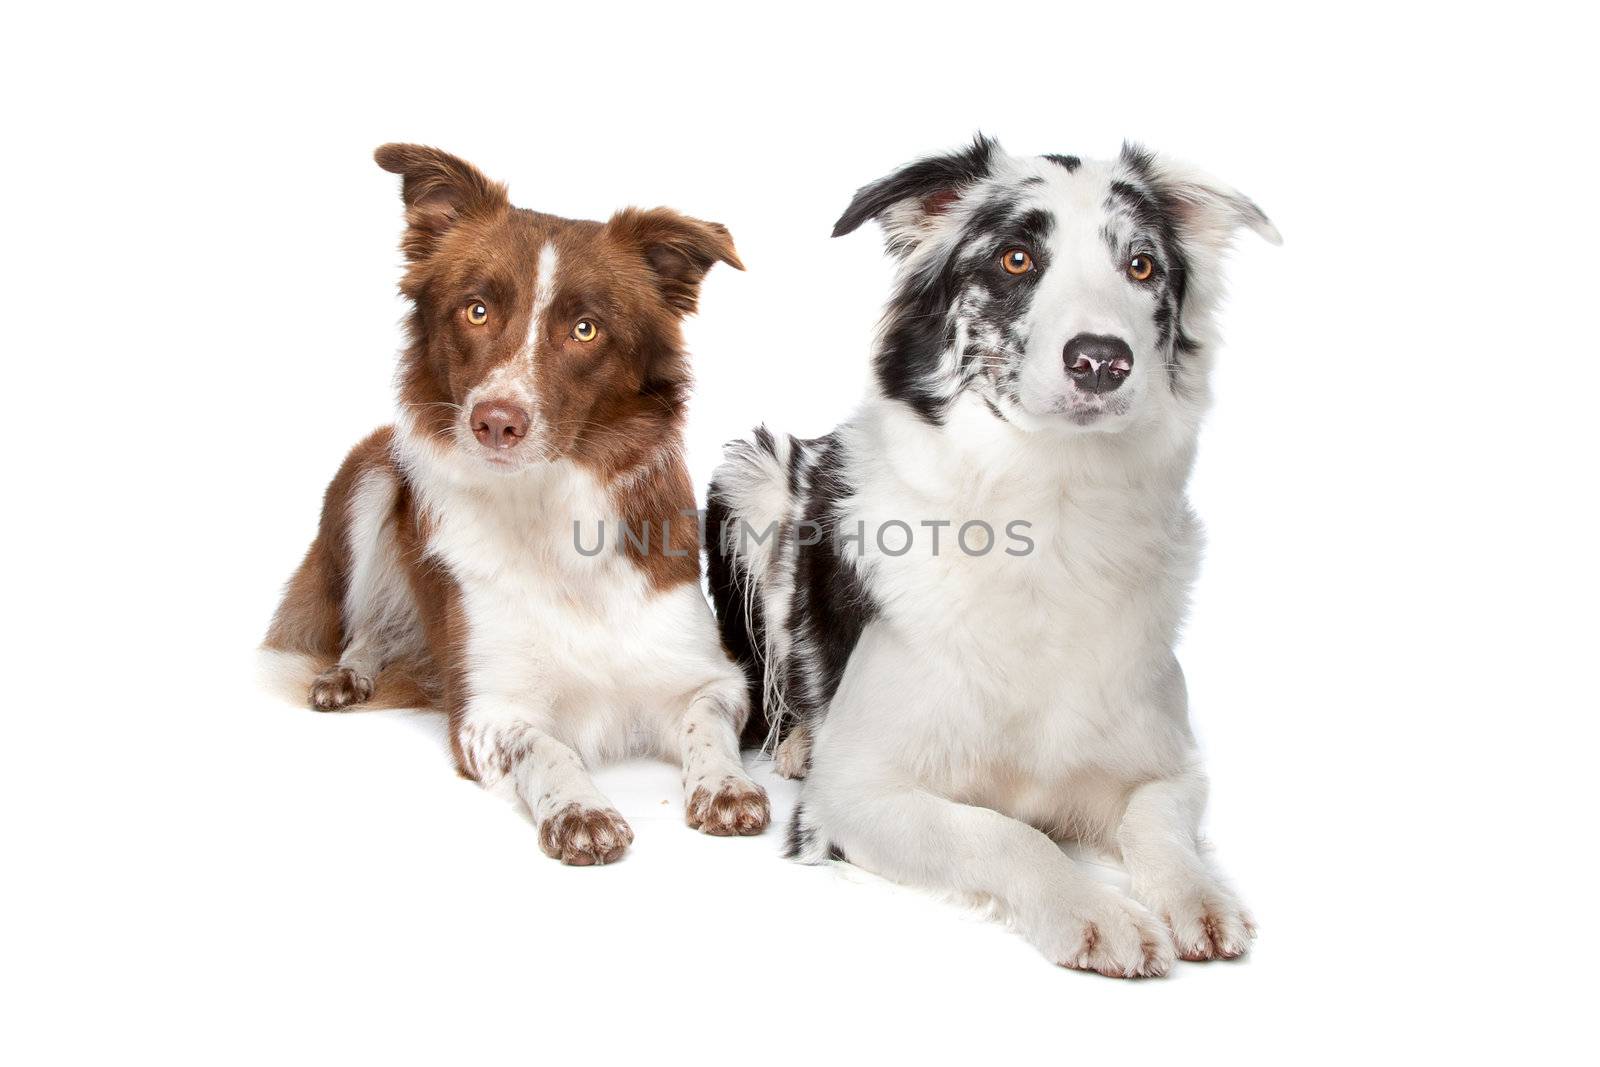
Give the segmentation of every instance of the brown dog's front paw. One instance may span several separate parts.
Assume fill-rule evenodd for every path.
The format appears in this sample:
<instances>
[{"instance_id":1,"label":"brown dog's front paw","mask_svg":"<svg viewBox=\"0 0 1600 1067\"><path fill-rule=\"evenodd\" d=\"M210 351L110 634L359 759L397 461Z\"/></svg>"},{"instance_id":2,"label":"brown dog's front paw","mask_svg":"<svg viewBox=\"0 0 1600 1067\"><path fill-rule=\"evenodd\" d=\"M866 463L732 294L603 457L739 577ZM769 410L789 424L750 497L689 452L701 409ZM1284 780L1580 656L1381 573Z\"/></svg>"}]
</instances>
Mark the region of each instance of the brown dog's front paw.
<instances>
[{"instance_id":1,"label":"brown dog's front paw","mask_svg":"<svg viewBox=\"0 0 1600 1067\"><path fill-rule=\"evenodd\" d=\"M574 801L544 821L539 828L539 840L543 852L565 864L578 866L601 865L618 860L633 840L633 831L615 809L593 807Z\"/></svg>"},{"instance_id":2,"label":"brown dog's front paw","mask_svg":"<svg viewBox=\"0 0 1600 1067\"><path fill-rule=\"evenodd\" d=\"M686 819L689 826L715 836L750 836L760 834L770 822L769 802L765 791L754 783L744 779L727 777L714 790L704 786L697 787L689 798L686 808Z\"/></svg>"},{"instance_id":3,"label":"brown dog's front paw","mask_svg":"<svg viewBox=\"0 0 1600 1067\"><path fill-rule=\"evenodd\" d=\"M310 706L317 711L335 711L363 703L371 697L373 690L373 680L350 667L336 666L316 677L310 689Z\"/></svg>"}]
</instances>

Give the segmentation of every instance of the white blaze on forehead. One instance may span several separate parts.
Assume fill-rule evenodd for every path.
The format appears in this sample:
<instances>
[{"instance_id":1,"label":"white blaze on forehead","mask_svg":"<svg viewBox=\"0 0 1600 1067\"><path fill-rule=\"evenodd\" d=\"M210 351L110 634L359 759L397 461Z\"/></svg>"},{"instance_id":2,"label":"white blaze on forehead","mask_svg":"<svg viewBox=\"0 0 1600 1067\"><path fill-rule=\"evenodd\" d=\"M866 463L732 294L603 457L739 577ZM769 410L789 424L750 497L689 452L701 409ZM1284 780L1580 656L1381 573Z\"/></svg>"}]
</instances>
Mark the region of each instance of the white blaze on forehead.
<instances>
[{"instance_id":1,"label":"white blaze on forehead","mask_svg":"<svg viewBox=\"0 0 1600 1067\"><path fill-rule=\"evenodd\" d=\"M1017 362L1017 399L1023 411L1031 415L1063 414L1085 405L1084 396L1070 376L1065 347L1075 337L1084 334L1117 338L1129 346L1131 359L1111 362L1128 380L1111 399L1092 402L1120 416L1142 393L1160 359L1153 297L1149 290L1130 280L1119 260L1127 252L1128 222L1106 209L1116 175L1109 164L1086 161L1072 171L1046 161L1039 164L1041 181L1026 186L1020 199L1023 209L1042 209L1050 215L1049 235L1044 240L1042 274L1035 280L1022 321L1023 355ZM1088 369L1099 370L1101 360L1087 359ZM1118 244L1115 250L1108 244L1107 227Z\"/></svg>"},{"instance_id":2,"label":"white blaze on forehead","mask_svg":"<svg viewBox=\"0 0 1600 1067\"><path fill-rule=\"evenodd\" d=\"M522 348L489 372L469 393L458 422L457 435L464 447L473 447L470 414L477 403L488 399L520 405L529 415L528 437L531 444L517 450L519 457L538 453L537 445L545 438L546 428L538 402L536 387L538 345L545 332L545 319L556 289L558 255L554 243L546 243L540 250L534 272L534 290L526 336Z\"/></svg>"},{"instance_id":3,"label":"white blaze on forehead","mask_svg":"<svg viewBox=\"0 0 1600 1067\"><path fill-rule=\"evenodd\" d=\"M1058 354L1060 344L1077 332L1119 336L1137 348L1138 332L1152 318L1148 296L1126 280L1102 231L1110 220L1105 207L1113 176L1109 165L1087 162L1070 174L1058 167L1060 173L1047 177L1046 205L1052 214L1052 228L1047 243L1049 260L1032 307L1032 330Z\"/></svg>"},{"instance_id":4,"label":"white blaze on forehead","mask_svg":"<svg viewBox=\"0 0 1600 1067\"><path fill-rule=\"evenodd\" d=\"M544 320L555 290L558 256L555 244L547 242L540 251L536 268L534 293L529 322L529 331L524 351L527 358L532 359L537 341L544 333Z\"/></svg>"}]
</instances>

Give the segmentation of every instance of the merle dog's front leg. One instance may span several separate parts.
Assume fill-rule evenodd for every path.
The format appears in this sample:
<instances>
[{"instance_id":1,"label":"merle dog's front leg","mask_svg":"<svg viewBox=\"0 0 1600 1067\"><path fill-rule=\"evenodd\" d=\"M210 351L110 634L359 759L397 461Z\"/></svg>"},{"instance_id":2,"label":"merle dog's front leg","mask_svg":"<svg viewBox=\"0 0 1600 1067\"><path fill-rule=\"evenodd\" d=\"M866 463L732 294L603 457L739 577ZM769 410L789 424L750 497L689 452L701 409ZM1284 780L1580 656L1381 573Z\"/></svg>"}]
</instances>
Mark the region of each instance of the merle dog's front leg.
<instances>
[{"instance_id":1,"label":"merle dog's front leg","mask_svg":"<svg viewBox=\"0 0 1600 1067\"><path fill-rule=\"evenodd\" d=\"M1133 790L1116 834L1124 862L1131 877L1133 895L1168 923L1181 958L1194 961L1233 958L1246 953L1256 933L1253 921L1238 898L1201 850L1199 827L1207 792L1207 782L1200 770L1191 768L1171 777L1144 783Z\"/></svg>"},{"instance_id":2,"label":"merle dog's front leg","mask_svg":"<svg viewBox=\"0 0 1600 1067\"><path fill-rule=\"evenodd\" d=\"M1172 941L1159 921L1139 904L1090 878L1041 831L993 810L959 803L891 780L861 781L826 798L814 771L803 801L808 815L820 816L820 832L852 862L897 881L996 899L1016 929L1055 964L1116 977L1160 976L1168 972L1174 959Z\"/></svg>"},{"instance_id":3,"label":"merle dog's front leg","mask_svg":"<svg viewBox=\"0 0 1600 1067\"><path fill-rule=\"evenodd\" d=\"M1045 833L1002 812L950 799L927 772L897 761L921 746L893 742L931 709L948 703L951 694L910 648L878 627L869 627L858 644L828 713L815 732L811 774L802 793L796 840L803 850L808 840L814 847L811 860L826 854L823 845L838 848L850 862L895 880L936 889L979 895L997 901L1018 931L1056 964L1121 977L1165 975L1175 959L1172 941L1163 923L1140 904L1085 874Z\"/></svg>"}]
</instances>

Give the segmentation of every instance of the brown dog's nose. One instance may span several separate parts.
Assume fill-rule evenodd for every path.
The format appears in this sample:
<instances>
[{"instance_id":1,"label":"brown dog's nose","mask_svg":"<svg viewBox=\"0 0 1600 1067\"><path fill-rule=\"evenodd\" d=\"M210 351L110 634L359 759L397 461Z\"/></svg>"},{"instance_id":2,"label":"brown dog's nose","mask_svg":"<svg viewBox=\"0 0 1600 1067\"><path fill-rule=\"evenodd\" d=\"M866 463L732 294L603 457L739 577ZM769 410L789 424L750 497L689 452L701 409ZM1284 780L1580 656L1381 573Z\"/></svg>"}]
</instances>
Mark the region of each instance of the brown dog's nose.
<instances>
[{"instance_id":1,"label":"brown dog's nose","mask_svg":"<svg viewBox=\"0 0 1600 1067\"><path fill-rule=\"evenodd\" d=\"M500 449L510 448L518 444L527 433L529 418L527 412L520 407L503 401L492 400L477 403L471 411L471 420L475 436L485 446Z\"/></svg>"}]
</instances>

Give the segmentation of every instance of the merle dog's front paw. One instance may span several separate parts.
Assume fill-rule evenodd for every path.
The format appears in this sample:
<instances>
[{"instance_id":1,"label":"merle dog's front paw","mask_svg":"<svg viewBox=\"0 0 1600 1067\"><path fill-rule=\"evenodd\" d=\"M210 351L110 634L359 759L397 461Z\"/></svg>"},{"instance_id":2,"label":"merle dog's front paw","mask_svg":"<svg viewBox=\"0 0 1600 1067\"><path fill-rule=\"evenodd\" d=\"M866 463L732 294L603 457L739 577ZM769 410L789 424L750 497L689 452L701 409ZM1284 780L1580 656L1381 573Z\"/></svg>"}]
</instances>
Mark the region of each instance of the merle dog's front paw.
<instances>
[{"instance_id":1,"label":"merle dog's front paw","mask_svg":"<svg viewBox=\"0 0 1600 1067\"><path fill-rule=\"evenodd\" d=\"M582 802L572 802L546 819L539 827L539 841L543 852L565 864L578 866L601 865L619 860L634 838L633 831L615 809L594 807Z\"/></svg>"},{"instance_id":2,"label":"merle dog's front paw","mask_svg":"<svg viewBox=\"0 0 1600 1067\"><path fill-rule=\"evenodd\" d=\"M688 825L714 836L750 836L760 834L770 822L769 800L763 788L747 779L730 776L721 781L715 789L700 785L693 792L686 805L686 818Z\"/></svg>"},{"instance_id":3,"label":"merle dog's front paw","mask_svg":"<svg viewBox=\"0 0 1600 1067\"><path fill-rule=\"evenodd\" d=\"M1180 958L1187 961L1203 961L1238 958L1246 953L1255 937L1256 929L1252 919L1232 891L1215 880L1194 880L1158 886L1146 889L1136 888L1136 893L1169 927Z\"/></svg>"},{"instance_id":4,"label":"merle dog's front paw","mask_svg":"<svg viewBox=\"0 0 1600 1067\"><path fill-rule=\"evenodd\" d=\"M804 726L795 726L787 733L777 747L774 757L776 773L787 779L803 779L808 775L810 760L810 743L809 730Z\"/></svg>"},{"instance_id":5,"label":"merle dog's front paw","mask_svg":"<svg viewBox=\"0 0 1600 1067\"><path fill-rule=\"evenodd\" d=\"M1110 977L1132 978L1165 976L1171 969L1175 954L1172 938L1159 919L1138 903L1106 887L1096 887L1071 899L1054 901L1044 923L1023 931L1056 963L1067 968L1091 971Z\"/></svg>"},{"instance_id":6,"label":"merle dog's front paw","mask_svg":"<svg viewBox=\"0 0 1600 1067\"><path fill-rule=\"evenodd\" d=\"M363 703L371 697L373 690L373 680L350 667L336 666L318 676L313 682L310 692L310 706L317 711L336 711Z\"/></svg>"}]
</instances>

